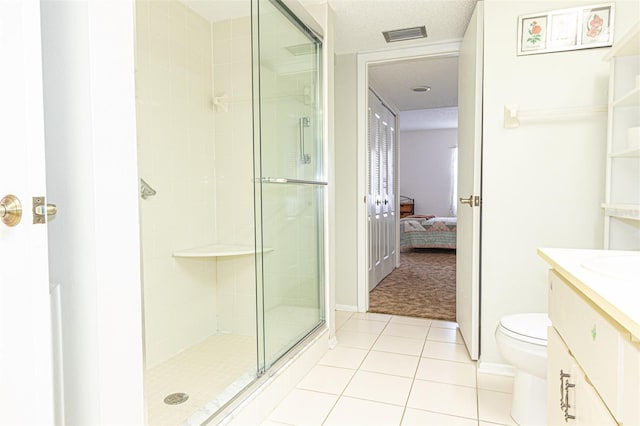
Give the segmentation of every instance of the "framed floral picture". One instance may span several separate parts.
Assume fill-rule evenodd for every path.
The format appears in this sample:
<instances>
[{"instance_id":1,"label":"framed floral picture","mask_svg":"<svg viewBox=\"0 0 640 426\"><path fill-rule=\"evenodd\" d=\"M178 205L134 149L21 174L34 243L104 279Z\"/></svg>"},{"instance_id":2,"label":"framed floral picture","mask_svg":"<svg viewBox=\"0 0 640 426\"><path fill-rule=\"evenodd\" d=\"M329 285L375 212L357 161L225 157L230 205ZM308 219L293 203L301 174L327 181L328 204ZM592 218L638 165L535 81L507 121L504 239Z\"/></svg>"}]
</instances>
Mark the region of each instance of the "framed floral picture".
<instances>
[{"instance_id":1,"label":"framed floral picture","mask_svg":"<svg viewBox=\"0 0 640 426\"><path fill-rule=\"evenodd\" d=\"M547 16L545 15L527 18L522 20L523 29L521 32L521 45L523 51L541 50L546 48L547 36Z\"/></svg>"},{"instance_id":2,"label":"framed floral picture","mask_svg":"<svg viewBox=\"0 0 640 426\"><path fill-rule=\"evenodd\" d=\"M518 32L517 55L526 55L609 46L613 45L613 29L614 3L607 3L598 5L558 10L522 16L518 17Z\"/></svg>"}]
</instances>

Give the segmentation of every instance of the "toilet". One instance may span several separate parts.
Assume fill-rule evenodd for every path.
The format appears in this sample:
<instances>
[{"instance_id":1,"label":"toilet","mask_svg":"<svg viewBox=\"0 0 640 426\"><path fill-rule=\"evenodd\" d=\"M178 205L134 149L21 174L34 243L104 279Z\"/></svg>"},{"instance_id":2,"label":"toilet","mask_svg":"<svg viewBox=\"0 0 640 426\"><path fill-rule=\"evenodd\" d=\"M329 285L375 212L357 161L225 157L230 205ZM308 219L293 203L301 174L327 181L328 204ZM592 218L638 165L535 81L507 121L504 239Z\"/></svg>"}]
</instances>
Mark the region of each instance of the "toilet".
<instances>
[{"instance_id":1,"label":"toilet","mask_svg":"<svg viewBox=\"0 0 640 426\"><path fill-rule=\"evenodd\" d=\"M506 316L502 317L495 333L498 349L503 358L516 369L516 373L514 378L511 417L520 425L540 425L546 423L546 382L547 360L547 330L551 323L546 313L525 313Z\"/></svg>"}]
</instances>

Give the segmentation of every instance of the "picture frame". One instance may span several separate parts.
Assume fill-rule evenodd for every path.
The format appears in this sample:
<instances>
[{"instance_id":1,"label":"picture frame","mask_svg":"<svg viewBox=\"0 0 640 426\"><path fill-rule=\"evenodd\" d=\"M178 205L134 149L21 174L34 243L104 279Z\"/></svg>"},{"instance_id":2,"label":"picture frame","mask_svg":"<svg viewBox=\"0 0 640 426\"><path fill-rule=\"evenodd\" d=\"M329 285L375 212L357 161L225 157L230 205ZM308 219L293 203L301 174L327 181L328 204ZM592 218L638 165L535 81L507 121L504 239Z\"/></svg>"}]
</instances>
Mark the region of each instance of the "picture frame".
<instances>
[{"instance_id":1,"label":"picture frame","mask_svg":"<svg viewBox=\"0 0 640 426\"><path fill-rule=\"evenodd\" d=\"M601 4L518 16L518 29L517 56L527 55L612 46L614 30L614 2Z\"/></svg>"}]
</instances>

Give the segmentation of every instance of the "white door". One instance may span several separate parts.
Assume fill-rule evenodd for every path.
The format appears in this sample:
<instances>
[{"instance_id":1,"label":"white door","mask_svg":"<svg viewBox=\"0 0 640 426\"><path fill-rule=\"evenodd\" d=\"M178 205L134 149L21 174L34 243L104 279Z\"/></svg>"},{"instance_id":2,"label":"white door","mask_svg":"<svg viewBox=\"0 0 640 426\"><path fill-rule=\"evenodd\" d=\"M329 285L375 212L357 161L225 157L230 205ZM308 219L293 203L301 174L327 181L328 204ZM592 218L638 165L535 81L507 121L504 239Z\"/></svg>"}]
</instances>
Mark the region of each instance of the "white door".
<instances>
[{"instance_id":1,"label":"white door","mask_svg":"<svg viewBox=\"0 0 640 426\"><path fill-rule=\"evenodd\" d=\"M395 268L395 261L395 182L395 115L384 105L373 91L369 90L368 121L368 217L369 251L368 267L369 275L369 290L371 290Z\"/></svg>"},{"instance_id":2,"label":"white door","mask_svg":"<svg viewBox=\"0 0 640 426\"><path fill-rule=\"evenodd\" d=\"M461 204L458 208L456 279L456 304L457 320L466 345L472 359L477 360L479 356L479 302L480 232L481 158L482 128L483 36L483 2L478 2L464 36L459 55L458 108L459 119L458 128L458 194Z\"/></svg>"},{"instance_id":3,"label":"white door","mask_svg":"<svg viewBox=\"0 0 640 426\"><path fill-rule=\"evenodd\" d=\"M47 249L47 224L33 224L32 197L46 196L41 52L39 1L33 0L0 1L0 55L2 62L0 69L0 144L3 160L0 169L0 199L11 193L19 200L22 206L21 221L11 228L0 221L0 407L0 424L32 424L49 425L54 424L51 328ZM0 216L10 217L5 208L0 207Z\"/></svg>"}]
</instances>

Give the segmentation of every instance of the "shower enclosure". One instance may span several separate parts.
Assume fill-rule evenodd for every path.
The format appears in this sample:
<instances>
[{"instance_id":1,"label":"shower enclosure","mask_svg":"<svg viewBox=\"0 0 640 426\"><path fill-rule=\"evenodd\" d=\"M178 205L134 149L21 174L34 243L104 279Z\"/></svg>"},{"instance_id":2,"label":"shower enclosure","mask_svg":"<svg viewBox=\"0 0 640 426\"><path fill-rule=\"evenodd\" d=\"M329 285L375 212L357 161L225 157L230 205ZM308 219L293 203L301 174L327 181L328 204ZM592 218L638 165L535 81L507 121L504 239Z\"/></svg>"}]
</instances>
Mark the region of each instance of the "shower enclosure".
<instances>
[{"instance_id":1,"label":"shower enclosure","mask_svg":"<svg viewBox=\"0 0 640 426\"><path fill-rule=\"evenodd\" d=\"M137 110L145 348L145 393L148 424L200 423L216 413L291 351L302 339L324 323L324 171L320 96L321 40L277 0L216 1L137 0L136 5L136 104Z\"/></svg>"}]
</instances>

